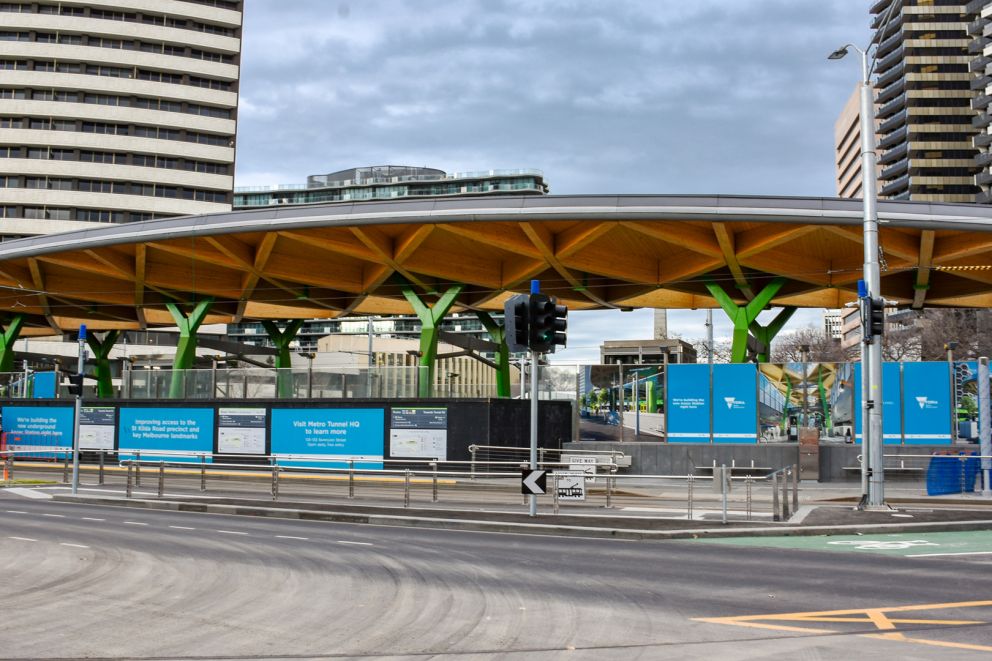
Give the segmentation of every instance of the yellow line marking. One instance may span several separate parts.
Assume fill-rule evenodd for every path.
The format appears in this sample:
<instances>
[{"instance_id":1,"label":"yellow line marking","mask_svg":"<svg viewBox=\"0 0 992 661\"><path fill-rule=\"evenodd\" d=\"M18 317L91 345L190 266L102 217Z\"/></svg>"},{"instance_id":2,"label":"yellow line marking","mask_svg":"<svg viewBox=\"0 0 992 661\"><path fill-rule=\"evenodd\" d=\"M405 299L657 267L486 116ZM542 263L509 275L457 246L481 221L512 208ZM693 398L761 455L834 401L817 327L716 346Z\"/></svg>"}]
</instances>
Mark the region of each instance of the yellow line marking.
<instances>
[{"instance_id":1,"label":"yellow line marking","mask_svg":"<svg viewBox=\"0 0 992 661\"><path fill-rule=\"evenodd\" d=\"M866 610L865 612L868 617L875 625L879 630L892 630L896 629L896 625L888 619L881 610Z\"/></svg>"},{"instance_id":2,"label":"yellow line marking","mask_svg":"<svg viewBox=\"0 0 992 661\"><path fill-rule=\"evenodd\" d=\"M866 634L865 637L873 637L912 643L934 646L977 651L992 651L992 646L988 646L968 643L912 638L905 637L901 634Z\"/></svg>"},{"instance_id":3,"label":"yellow line marking","mask_svg":"<svg viewBox=\"0 0 992 661\"><path fill-rule=\"evenodd\" d=\"M827 633L837 633L836 631L828 629L816 629L791 626L760 623L755 622L735 621L734 618L693 618L694 621L718 624L725 624L745 627L805 633L814 633L818 634Z\"/></svg>"}]
</instances>

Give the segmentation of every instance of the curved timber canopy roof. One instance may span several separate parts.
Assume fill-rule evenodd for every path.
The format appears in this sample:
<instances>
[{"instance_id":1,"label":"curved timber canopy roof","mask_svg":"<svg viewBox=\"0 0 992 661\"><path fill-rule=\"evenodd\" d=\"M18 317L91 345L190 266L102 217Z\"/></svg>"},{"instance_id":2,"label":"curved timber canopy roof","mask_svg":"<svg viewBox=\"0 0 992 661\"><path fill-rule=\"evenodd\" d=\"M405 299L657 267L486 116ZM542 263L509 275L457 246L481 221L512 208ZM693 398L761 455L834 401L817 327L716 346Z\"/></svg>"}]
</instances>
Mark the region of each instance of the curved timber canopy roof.
<instances>
[{"instance_id":1,"label":"curved timber canopy roof","mask_svg":"<svg viewBox=\"0 0 992 661\"><path fill-rule=\"evenodd\" d=\"M456 282L465 285L454 310L498 310L511 293L528 291L530 279L541 279L543 291L559 296L572 309L627 307L686 308L716 307L706 283L717 283L742 305L774 277L786 280L770 303L774 306L837 307L853 299L863 270L861 200L738 196L592 195L465 198L347 203L271 208L142 222L10 241L0 246L0 310L24 315L29 326L71 330L83 322L96 329L175 325L165 303L190 304L213 297L209 322L399 313L411 311L401 289L410 285L427 300ZM883 296L909 306L992 306L992 208L981 206L881 201L879 208Z\"/></svg>"}]
</instances>

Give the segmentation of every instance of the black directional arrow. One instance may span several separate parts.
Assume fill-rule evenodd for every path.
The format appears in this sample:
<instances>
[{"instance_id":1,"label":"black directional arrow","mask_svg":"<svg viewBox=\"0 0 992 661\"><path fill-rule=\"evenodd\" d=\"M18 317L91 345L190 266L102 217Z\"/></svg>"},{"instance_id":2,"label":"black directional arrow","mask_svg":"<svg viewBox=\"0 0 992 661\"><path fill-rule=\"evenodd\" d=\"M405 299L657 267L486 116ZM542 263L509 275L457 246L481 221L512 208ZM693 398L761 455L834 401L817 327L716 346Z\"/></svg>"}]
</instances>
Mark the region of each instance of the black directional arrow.
<instances>
[{"instance_id":1,"label":"black directional arrow","mask_svg":"<svg viewBox=\"0 0 992 661\"><path fill-rule=\"evenodd\" d=\"M546 482L546 470L539 470L521 469L521 493L525 495L540 495L547 493Z\"/></svg>"}]
</instances>

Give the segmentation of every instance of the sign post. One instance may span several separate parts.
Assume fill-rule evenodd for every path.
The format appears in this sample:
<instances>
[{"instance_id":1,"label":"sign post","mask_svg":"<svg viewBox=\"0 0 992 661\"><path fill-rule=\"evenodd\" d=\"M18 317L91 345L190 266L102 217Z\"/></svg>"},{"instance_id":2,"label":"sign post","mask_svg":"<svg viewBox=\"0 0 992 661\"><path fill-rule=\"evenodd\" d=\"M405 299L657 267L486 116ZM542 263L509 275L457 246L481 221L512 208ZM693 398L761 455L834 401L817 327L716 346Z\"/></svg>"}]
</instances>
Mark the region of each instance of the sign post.
<instances>
[{"instance_id":1,"label":"sign post","mask_svg":"<svg viewBox=\"0 0 992 661\"><path fill-rule=\"evenodd\" d=\"M83 381L82 377L85 365L86 326L81 324L78 335L78 358L77 375L79 375L79 388L75 398L74 427L72 444L73 466L72 470L71 489L72 495L77 495L79 483L79 460L80 438Z\"/></svg>"}]
</instances>

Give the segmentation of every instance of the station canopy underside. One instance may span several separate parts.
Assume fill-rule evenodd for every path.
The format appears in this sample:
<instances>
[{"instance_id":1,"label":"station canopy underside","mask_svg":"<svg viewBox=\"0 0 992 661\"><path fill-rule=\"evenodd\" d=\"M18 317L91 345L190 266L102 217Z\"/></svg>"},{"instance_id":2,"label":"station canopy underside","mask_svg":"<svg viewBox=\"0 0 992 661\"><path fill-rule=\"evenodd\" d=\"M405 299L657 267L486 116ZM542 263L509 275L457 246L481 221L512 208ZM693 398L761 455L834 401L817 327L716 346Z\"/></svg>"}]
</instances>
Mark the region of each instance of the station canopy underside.
<instances>
[{"instance_id":1,"label":"station canopy underside","mask_svg":"<svg viewBox=\"0 0 992 661\"><path fill-rule=\"evenodd\" d=\"M500 310L508 295L527 292L532 278L572 309L718 307L706 285L716 283L741 306L776 277L785 279L770 305L835 308L855 299L863 263L861 201L826 198L601 195L442 199L282 207L142 222L10 241L0 245L0 308L9 316L23 314L29 335L76 329L82 322L94 329L129 329L176 325L165 304L188 306L212 297L208 323L263 319L331 318L348 315L411 313L402 289L411 287L428 303L454 284L464 285L453 311ZM992 207L884 201L879 206L883 296L906 306L992 307Z\"/></svg>"}]
</instances>

